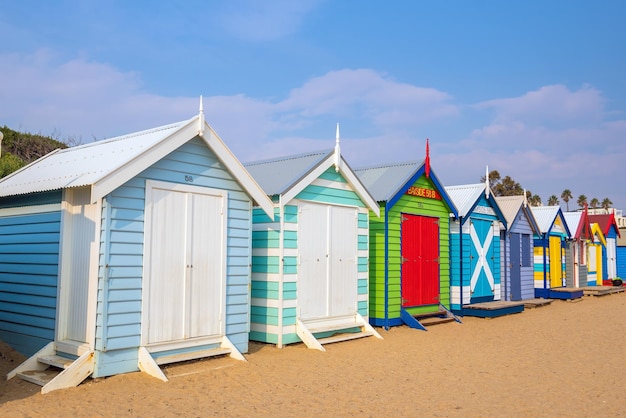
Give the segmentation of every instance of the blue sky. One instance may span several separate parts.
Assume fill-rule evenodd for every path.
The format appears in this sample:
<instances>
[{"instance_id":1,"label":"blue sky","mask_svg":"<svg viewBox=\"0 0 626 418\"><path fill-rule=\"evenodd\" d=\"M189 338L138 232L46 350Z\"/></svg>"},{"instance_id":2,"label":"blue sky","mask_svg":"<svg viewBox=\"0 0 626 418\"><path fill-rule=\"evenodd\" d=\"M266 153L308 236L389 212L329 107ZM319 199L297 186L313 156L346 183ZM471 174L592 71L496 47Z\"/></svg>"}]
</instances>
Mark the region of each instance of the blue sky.
<instances>
[{"instance_id":1,"label":"blue sky","mask_svg":"<svg viewBox=\"0 0 626 418\"><path fill-rule=\"evenodd\" d=\"M495 2L486 0L438 2L399 0L391 2L334 0L216 1L159 2L0 0L0 126L86 143L186 119L197 114L200 94L204 96L205 117L242 162L332 148L336 122L340 123L342 152L352 167L424 158L425 140L429 137L432 168L445 185L476 183L484 173L486 165L515 180L547 202L549 196L570 188L574 195L611 199L616 207L626 210L624 167L626 155L626 2L617 0Z\"/></svg>"}]
</instances>

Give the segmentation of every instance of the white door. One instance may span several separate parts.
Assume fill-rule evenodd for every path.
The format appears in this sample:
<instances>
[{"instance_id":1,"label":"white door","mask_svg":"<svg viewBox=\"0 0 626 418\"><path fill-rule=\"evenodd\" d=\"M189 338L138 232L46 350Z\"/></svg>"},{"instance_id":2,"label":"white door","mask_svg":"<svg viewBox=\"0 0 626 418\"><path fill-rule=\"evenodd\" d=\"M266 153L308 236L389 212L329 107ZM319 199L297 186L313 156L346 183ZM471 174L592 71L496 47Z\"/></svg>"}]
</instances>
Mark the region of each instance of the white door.
<instances>
[{"instance_id":1,"label":"white door","mask_svg":"<svg viewBox=\"0 0 626 418\"><path fill-rule=\"evenodd\" d=\"M607 245L606 249L607 255L607 276L609 280L615 279L617 275L616 252L616 242L615 238L607 238Z\"/></svg>"},{"instance_id":2,"label":"white door","mask_svg":"<svg viewBox=\"0 0 626 418\"><path fill-rule=\"evenodd\" d=\"M298 305L300 319L309 320L349 315L354 315L356 311L357 295L357 210L353 208L323 205L310 203L300 203L298 246L300 254L300 261L298 275Z\"/></svg>"},{"instance_id":3,"label":"white door","mask_svg":"<svg viewBox=\"0 0 626 418\"><path fill-rule=\"evenodd\" d=\"M144 293L142 319L142 343L148 346L162 346L165 350L205 340L224 335L225 277L225 227L224 214L227 192L191 186L148 181L146 188L146 222L145 229L146 239L144 269Z\"/></svg>"}]
</instances>

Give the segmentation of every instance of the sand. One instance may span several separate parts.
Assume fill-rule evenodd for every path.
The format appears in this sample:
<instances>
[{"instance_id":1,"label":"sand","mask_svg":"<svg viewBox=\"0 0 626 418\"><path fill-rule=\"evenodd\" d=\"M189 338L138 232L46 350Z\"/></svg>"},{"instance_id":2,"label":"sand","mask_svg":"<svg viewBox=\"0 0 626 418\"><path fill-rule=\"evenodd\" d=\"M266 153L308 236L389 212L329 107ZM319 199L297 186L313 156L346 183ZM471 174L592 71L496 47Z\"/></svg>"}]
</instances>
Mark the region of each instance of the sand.
<instances>
[{"instance_id":1,"label":"sand","mask_svg":"<svg viewBox=\"0 0 626 418\"><path fill-rule=\"evenodd\" d=\"M327 416L392 416L535 417L539 416L604 417L626 415L626 367L624 357L626 346L626 292L600 297L586 297L578 302L555 301L550 305L495 319L463 318L463 324L450 323L433 326L426 333L402 326L380 331L385 340L368 338L327 345L325 353L298 344L279 349L271 345L252 343L246 363L224 357L177 364L164 367L170 382L165 383L140 372L99 379L89 379L78 387L40 395L38 386L16 379L0 382L0 417L115 416L269 416L292 417ZM19 363L21 356L2 345L0 349L0 373L5 374Z\"/></svg>"}]
</instances>

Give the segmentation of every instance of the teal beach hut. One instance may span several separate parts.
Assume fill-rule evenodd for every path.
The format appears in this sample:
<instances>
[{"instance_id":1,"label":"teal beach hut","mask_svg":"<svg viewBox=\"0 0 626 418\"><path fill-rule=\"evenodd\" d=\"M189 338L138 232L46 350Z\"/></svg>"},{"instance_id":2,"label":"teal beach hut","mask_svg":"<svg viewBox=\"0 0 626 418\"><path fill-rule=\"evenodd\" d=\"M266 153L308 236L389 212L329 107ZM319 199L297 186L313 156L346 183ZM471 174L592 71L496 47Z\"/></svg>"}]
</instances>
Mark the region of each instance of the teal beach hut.
<instances>
[{"instance_id":1,"label":"teal beach hut","mask_svg":"<svg viewBox=\"0 0 626 418\"><path fill-rule=\"evenodd\" d=\"M261 208L254 208L253 225L251 325L250 340L275 344L279 347L292 343L303 342L310 348L325 351L323 344L368 336L381 337L368 323L368 275L369 217L379 215L377 204L340 154L338 126L335 148L327 151L308 153L246 164L247 169L270 197L273 203L274 219L268 217Z\"/></svg>"}]
</instances>

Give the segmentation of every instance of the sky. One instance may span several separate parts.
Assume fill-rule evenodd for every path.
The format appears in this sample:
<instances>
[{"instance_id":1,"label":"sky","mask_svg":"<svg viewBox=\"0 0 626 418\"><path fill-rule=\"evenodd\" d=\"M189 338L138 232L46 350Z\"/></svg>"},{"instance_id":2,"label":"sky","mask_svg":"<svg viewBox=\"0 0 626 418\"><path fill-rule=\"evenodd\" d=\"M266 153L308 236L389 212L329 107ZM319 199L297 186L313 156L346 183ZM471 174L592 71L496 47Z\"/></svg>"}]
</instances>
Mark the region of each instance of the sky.
<instances>
[{"instance_id":1,"label":"sky","mask_svg":"<svg viewBox=\"0 0 626 418\"><path fill-rule=\"evenodd\" d=\"M578 196L611 200L616 208L626 210L626 23L626 2L619 0L528 0L523 2L395 0L391 2L335 0L252 0L161 2L109 0L0 1L0 124L19 131L48 135L73 144L91 142L189 119L198 113L201 95L206 119L242 163L333 148L337 122L340 126L342 154L352 168L388 163L423 160L428 137L432 170L445 186L478 183L488 167L514 179L544 201L568 188L574 196L568 207L575 210Z\"/></svg>"}]
</instances>

